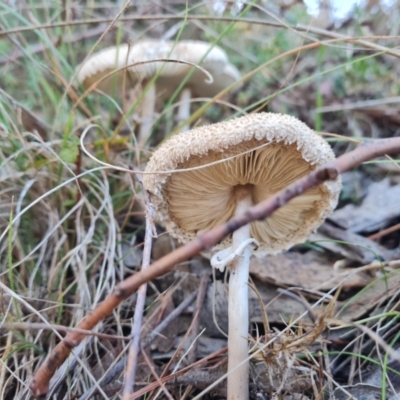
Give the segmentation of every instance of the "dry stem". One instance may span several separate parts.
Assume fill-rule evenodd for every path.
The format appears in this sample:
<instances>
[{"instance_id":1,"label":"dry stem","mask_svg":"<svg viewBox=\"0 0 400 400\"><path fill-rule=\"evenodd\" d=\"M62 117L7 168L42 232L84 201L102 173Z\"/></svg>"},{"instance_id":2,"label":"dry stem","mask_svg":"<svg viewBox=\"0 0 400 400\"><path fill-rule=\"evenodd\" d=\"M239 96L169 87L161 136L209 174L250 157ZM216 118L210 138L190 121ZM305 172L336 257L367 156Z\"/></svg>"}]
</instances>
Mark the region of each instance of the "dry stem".
<instances>
[{"instance_id":1,"label":"dry stem","mask_svg":"<svg viewBox=\"0 0 400 400\"><path fill-rule=\"evenodd\" d=\"M329 163L295 182L268 199L249 209L245 213L230 220L224 224L200 235L195 239L155 262L149 269L136 273L117 285L115 291L101 303L78 325L78 329L90 330L100 321L109 315L123 301L130 296L143 284L164 274L172 269L177 264L187 260L204 250L209 249L225 237L241 227L253 221L265 219L278 209L295 197L300 195L309 189L331 179L335 179L339 174L357 166L363 162L387 154L400 153L400 138L389 138L369 142L359 146L354 150ZM71 332L60 342L37 371L30 387L37 399L44 398L48 390L49 382L55 371L68 356L73 348L78 345L85 336L77 332Z\"/></svg>"},{"instance_id":2,"label":"dry stem","mask_svg":"<svg viewBox=\"0 0 400 400\"><path fill-rule=\"evenodd\" d=\"M131 333L132 340L130 346L128 358L128 362L126 370L124 387L123 392L123 400L129 400L130 395L134 389L136 372L140 347L141 330L142 326L143 313L145 305L147 288L147 284L145 283L139 287ZM152 243L152 234L153 228L151 206L148 198L148 194L144 191L146 210L146 222L144 248L143 253L142 266L141 270L144 271L148 269L150 264Z\"/></svg>"}]
</instances>

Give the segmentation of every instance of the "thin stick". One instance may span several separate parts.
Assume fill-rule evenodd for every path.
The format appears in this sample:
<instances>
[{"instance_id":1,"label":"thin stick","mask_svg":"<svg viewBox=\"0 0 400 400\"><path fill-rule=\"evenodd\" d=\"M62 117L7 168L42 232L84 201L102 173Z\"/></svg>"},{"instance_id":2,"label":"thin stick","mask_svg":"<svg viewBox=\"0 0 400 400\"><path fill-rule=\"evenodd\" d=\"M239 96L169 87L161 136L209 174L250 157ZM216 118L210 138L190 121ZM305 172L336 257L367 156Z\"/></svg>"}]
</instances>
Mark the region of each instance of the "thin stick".
<instances>
[{"instance_id":1,"label":"thin stick","mask_svg":"<svg viewBox=\"0 0 400 400\"><path fill-rule=\"evenodd\" d=\"M241 227L253 221L265 219L278 209L307 190L329 180L335 179L339 174L357 166L366 161L388 154L400 153L400 137L396 137L367 142L359 146L354 150L328 163L295 182L266 200L249 209L243 214L235 217L223 224L207 232L201 234L195 239L158 260L147 270L138 272L118 284L113 292L86 317L78 324L78 329L90 330L100 321L112 313L115 308L131 295L144 283L154 279L168 272L177 264L187 260L196 255L200 252L211 248L222 239ZM76 332L71 332L58 344L38 370L35 375L30 387L35 397L39 399L44 398L48 390L49 382L55 371L68 356L73 348L77 346L85 336Z\"/></svg>"},{"instance_id":2,"label":"thin stick","mask_svg":"<svg viewBox=\"0 0 400 400\"><path fill-rule=\"evenodd\" d=\"M367 238L371 240L376 240L381 238L382 237L394 232L400 229L400 223L397 224L391 227L385 229L372 235Z\"/></svg>"},{"instance_id":3,"label":"thin stick","mask_svg":"<svg viewBox=\"0 0 400 400\"><path fill-rule=\"evenodd\" d=\"M219 350L207 356L193 364L183 368L180 370L169 375L164 377L160 377L161 382L164 383L169 381L178 376L182 375L188 371L199 366L204 365L207 361L217 357L227 352L227 347ZM159 386L158 382L154 382L141 389L136 392L132 395L131 400L139 398L144 395L153 390L157 389Z\"/></svg>"},{"instance_id":4,"label":"thin stick","mask_svg":"<svg viewBox=\"0 0 400 400\"><path fill-rule=\"evenodd\" d=\"M146 338L142 344L143 349L153 342L155 338L159 336L162 331L174 320L192 303L198 294L197 290L191 294L183 301L149 334Z\"/></svg>"},{"instance_id":5,"label":"thin stick","mask_svg":"<svg viewBox=\"0 0 400 400\"><path fill-rule=\"evenodd\" d=\"M141 345L143 349L153 342L154 339L168 326L193 302L197 295L197 290L189 296L178 306L144 339ZM105 387L111 382L118 377L121 371L125 368L127 361L127 356L124 356L106 375L102 377L100 383L100 387ZM85 400L89 397L97 393L97 388L90 388L81 396L79 400Z\"/></svg>"},{"instance_id":6,"label":"thin stick","mask_svg":"<svg viewBox=\"0 0 400 400\"><path fill-rule=\"evenodd\" d=\"M126 368L125 381L123 391L123 400L129 400L131 394L134 390L136 372L138 361L138 357L140 349L140 342L143 314L145 305L147 288L147 284L145 283L139 287L132 327L131 336L132 340L129 348L128 363ZM145 237L143 253L142 266L141 270L144 271L148 269L150 265L152 242L153 223L152 222L152 208L146 191L143 191L145 200L146 212L146 220Z\"/></svg>"},{"instance_id":7,"label":"thin stick","mask_svg":"<svg viewBox=\"0 0 400 400\"><path fill-rule=\"evenodd\" d=\"M151 361L144 350L142 348L141 350L142 354L150 370L152 375L153 375L160 387L163 391L167 399L168 398L170 400L174 400L173 398L165 386L165 383L161 382L160 376L159 376L155 370L153 365L152 365ZM130 399L130 395L128 398L128 400Z\"/></svg>"},{"instance_id":8,"label":"thin stick","mask_svg":"<svg viewBox=\"0 0 400 400\"><path fill-rule=\"evenodd\" d=\"M194 319L192 321L188 329L171 358L170 358L163 371L160 378L164 378L167 374L169 370L174 362L175 358L180 357L181 357L174 369L174 373L178 368L180 364L180 363L185 356L185 353L182 357L181 352L181 351L193 328L197 315L196 315ZM160 390L158 390L158 391L154 397L152 393L150 393L149 398L154 399L152 398L156 399L160 394Z\"/></svg>"}]
</instances>

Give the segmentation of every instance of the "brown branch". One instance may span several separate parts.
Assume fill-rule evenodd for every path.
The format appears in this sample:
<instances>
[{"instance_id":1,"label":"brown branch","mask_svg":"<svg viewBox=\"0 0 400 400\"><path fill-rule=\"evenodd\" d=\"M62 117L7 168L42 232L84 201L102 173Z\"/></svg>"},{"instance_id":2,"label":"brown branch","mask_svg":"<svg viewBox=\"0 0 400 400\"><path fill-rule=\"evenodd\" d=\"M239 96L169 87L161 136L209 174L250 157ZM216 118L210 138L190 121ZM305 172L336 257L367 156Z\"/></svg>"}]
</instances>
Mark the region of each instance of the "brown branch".
<instances>
[{"instance_id":1,"label":"brown branch","mask_svg":"<svg viewBox=\"0 0 400 400\"><path fill-rule=\"evenodd\" d=\"M114 309L137 290L141 285L162 275L171 270L175 265L185 261L196 255L200 252L211 248L225 237L232 233L239 228L253 221L265 219L278 209L307 190L329 180L335 179L339 174L357 166L363 162L387 154L400 153L400 138L388 138L369 142L359 146L354 150L334 160L304 177L298 180L268 199L251 208L243 214L233 218L224 224L200 235L192 241L170 253L157 261L147 270L136 273L117 285L113 293L101 303L78 325L78 329L90 330L100 321L112 313ZM55 371L68 356L73 348L78 345L85 336L77 332L71 332L59 343L37 371L30 387L37 399L44 398L48 390L49 382Z\"/></svg>"},{"instance_id":2,"label":"brown branch","mask_svg":"<svg viewBox=\"0 0 400 400\"><path fill-rule=\"evenodd\" d=\"M378 232L372 235L368 236L368 239L371 240L375 240L380 239L380 238L396 231L400 229L400 223L399 223L395 225Z\"/></svg>"}]
</instances>

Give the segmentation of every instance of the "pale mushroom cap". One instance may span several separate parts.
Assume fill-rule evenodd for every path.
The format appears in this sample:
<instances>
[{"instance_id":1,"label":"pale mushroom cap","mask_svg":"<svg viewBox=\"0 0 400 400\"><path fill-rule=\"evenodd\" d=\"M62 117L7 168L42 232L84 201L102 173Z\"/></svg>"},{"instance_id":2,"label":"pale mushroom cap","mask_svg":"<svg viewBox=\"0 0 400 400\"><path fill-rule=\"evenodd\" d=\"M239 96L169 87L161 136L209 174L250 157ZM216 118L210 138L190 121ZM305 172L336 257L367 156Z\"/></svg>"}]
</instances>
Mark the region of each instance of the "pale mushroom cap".
<instances>
[{"instance_id":1,"label":"pale mushroom cap","mask_svg":"<svg viewBox=\"0 0 400 400\"><path fill-rule=\"evenodd\" d=\"M85 88L89 88L95 83L99 81L108 74L126 66L129 64L129 54L132 49L128 44L121 44L123 45L106 48L92 55L82 64L78 66L77 80L82 83ZM97 88L108 94L112 94L114 92L121 95L124 83L127 88L132 85L129 71L123 69L98 83Z\"/></svg>"},{"instance_id":2,"label":"pale mushroom cap","mask_svg":"<svg viewBox=\"0 0 400 400\"><path fill-rule=\"evenodd\" d=\"M112 71L136 63L161 59L167 59L184 61L199 65L210 73L213 78L213 82L209 84L207 75L197 68L185 86L191 89L194 96L207 97L213 96L240 79L240 72L230 63L224 50L217 46L212 47L209 43L198 41L182 41L178 42L168 41L161 42L153 40L146 40L131 46L123 44L118 47L111 47L94 54L82 65L78 67L77 79L87 88ZM143 82L152 78L160 71L156 84L158 92L164 97L170 96L193 67L189 64L158 61L128 67L125 76L123 70L102 81L97 88L109 94L113 91L121 94L124 78L126 87L132 86L139 81ZM201 63L200 59L210 50Z\"/></svg>"},{"instance_id":3,"label":"pale mushroom cap","mask_svg":"<svg viewBox=\"0 0 400 400\"><path fill-rule=\"evenodd\" d=\"M209 49L210 51L204 59L201 66L212 64L217 65L223 69L229 62L226 54L220 47L215 46L210 50L211 44L199 41L181 41L177 42L171 41L163 41L147 40L138 43L132 47L130 54L130 63L145 61L150 61L160 59L170 59L184 61L197 64ZM154 76L163 65L161 75L167 77L178 75L184 75L191 70L192 66L187 64L179 63L166 63L161 61L135 66L132 69L135 73L144 78L148 78ZM203 73L204 80L207 76Z\"/></svg>"},{"instance_id":4,"label":"pale mushroom cap","mask_svg":"<svg viewBox=\"0 0 400 400\"><path fill-rule=\"evenodd\" d=\"M228 57L224 50L217 46L212 47L212 45L206 42L189 40L176 42L170 41L161 42L149 40L136 44L132 49L130 56L130 64L141 61L147 61L159 59L168 59L189 62L200 66L210 73L213 78L213 83L208 82L208 77L204 72L196 68L185 86L190 88L193 96L206 97L212 97L241 78L239 71L229 62ZM192 65L180 63L165 63L161 61L134 66L130 69L143 80L152 78L163 66L156 83L158 92L165 98L170 96L174 92L181 82L192 69ZM209 54L205 55L209 50Z\"/></svg>"},{"instance_id":5,"label":"pale mushroom cap","mask_svg":"<svg viewBox=\"0 0 400 400\"><path fill-rule=\"evenodd\" d=\"M149 193L159 221L174 237L183 242L193 239L198 233L212 228L233 218L236 204L233 194L237 185L250 185L253 204L257 204L301 177L335 158L331 148L320 136L297 119L286 115L267 113L249 115L229 121L194 129L182 135L176 135L155 151L145 170L144 184ZM262 246L258 249L273 254L287 249L296 244L304 241L312 231L317 228L336 206L341 187L340 176L306 192L278 210L265 221L256 221L251 224L251 234ZM186 172L173 172L179 169L185 169L207 165L234 156L229 160ZM216 248L226 247L231 243L230 237ZM170 171L166 173L156 172Z\"/></svg>"}]
</instances>

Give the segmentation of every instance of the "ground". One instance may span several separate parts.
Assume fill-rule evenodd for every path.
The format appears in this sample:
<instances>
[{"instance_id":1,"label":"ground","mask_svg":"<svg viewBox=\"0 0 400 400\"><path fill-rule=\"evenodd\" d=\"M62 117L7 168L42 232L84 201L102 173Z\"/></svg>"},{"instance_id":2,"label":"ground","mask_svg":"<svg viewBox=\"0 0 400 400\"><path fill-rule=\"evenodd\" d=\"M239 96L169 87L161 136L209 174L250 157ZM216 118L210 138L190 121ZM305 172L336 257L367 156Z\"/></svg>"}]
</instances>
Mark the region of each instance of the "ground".
<instances>
[{"instance_id":1,"label":"ground","mask_svg":"<svg viewBox=\"0 0 400 400\"><path fill-rule=\"evenodd\" d=\"M74 328L125 279L141 270L147 218L149 234L152 238L151 263L181 246L157 220L151 225L140 176L152 154L165 139L177 133L183 125L176 115L179 91L157 99L150 139L141 147L138 143L144 97L140 87L124 96L88 91L76 80L77 67L89 54L115 44L128 43L132 46L145 38L160 41L201 40L221 46L242 77L220 97L193 99L189 121L192 127L228 120L239 115L266 111L294 115L324 137L338 157L356 148L362 142L399 136L400 69L398 61L399 5L370 1L341 20L333 19L325 0L318 15L310 16L302 2L257 2L252 5L220 2L198 3L165 0L158 5L147 2L31 2L23 0L0 3L0 192L1 338L0 399L32 399L29 387L36 371L70 328ZM396 398L399 388L398 330L400 243L400 169L398 154L368 161L342 175L343 186L337 209L307 241L282 254L253 257L250 265L250 399L295 399ZM128 349L137 295L128 298L102 318L68 363L57 371L58 383L51 382L52 399L119 399L126 385L127 360L138 359L133 398L155 398L159 389L163 398L226 398L227 340L227 274L210 269L210 252L205 250L148 283L144 303L143 321L139 323L142 351Z\"/></svg>"}]
</instances>

